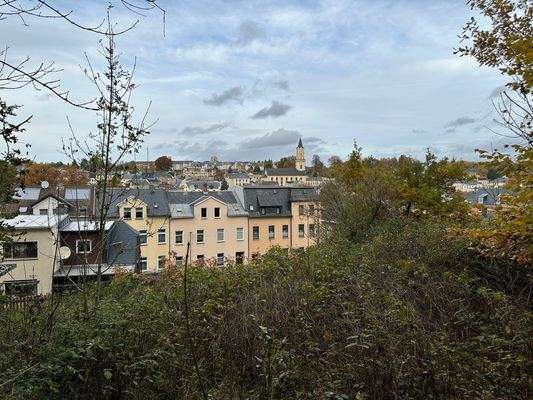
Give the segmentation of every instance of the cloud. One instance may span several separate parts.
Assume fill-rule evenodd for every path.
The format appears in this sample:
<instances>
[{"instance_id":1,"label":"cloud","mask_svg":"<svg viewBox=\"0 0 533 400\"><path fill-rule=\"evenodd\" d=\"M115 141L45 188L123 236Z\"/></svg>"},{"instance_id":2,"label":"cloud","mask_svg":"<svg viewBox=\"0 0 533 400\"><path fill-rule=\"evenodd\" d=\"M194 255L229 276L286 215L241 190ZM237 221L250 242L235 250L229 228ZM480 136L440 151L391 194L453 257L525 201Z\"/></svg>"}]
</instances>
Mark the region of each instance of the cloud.
<instances>
[{"instance_id":1,"label":"cloud","mask_svg":"<svg viewBox=\"0 0 533 400\"><path fill-rule=\"evenodd\" d=\"M218 106L223 105L227 103L234 102L242 105L244 98L244 88L241 86L236 86L219 93L221 94L214 93L208 98L203 100L203 103L207 105Z\"/></svg>"},{"instance_id":2,"label":"cloud","mask_svg":"<svg viewBox=\"0 0 533 400\"><path fill-rule=\"evenodd\" d=\"M277 101L273 101L270 107L266 107L258 111L258 112L249 118L254 119L264 119L269 117L276 118L285 115L291 107L291 106Z\"/></svg>"},{"instance_id":3,"label":"cloud","mask_svg":"<svg viewBox=\"0 0 533 400\"><path fill-rule=\"evenodd\" d=\"M423 134L427 133L427 131L423 129L418 128L414 128L413 130L412 128L412 133L417 134Z\"/></svg>"},{"instance_id":4,"label":"cloud","mask_svg":"<svg viewBox=\"0 0 533 400\"><path fill-rule=\"evenodd\" d=\"M231 125L228 121L220 123L214 124L207 127L193 126L183 128L180 133L182 135L191 136L208 134L221 131Z\"/></svg>"},{"instance_id":5,"label":"cloud","mask_svg":"<svg viewBox=\"0 0 533 400\"><path fill-rule=\"evenodd\" d=\"M267 147L279 147L293 144L295 145L302 135L298 131L288 130L282 128L275 131L266 134L262 136L251 139L240 143L240 148L245 149Z\"/></svg>"},{"instance_id":6,"label":"cloud","mask_svg":"<svg viewBox=\"0 0 533 400\"><path fill-rule=\"evenodd\" d=\"M505 92L508 88L504 85L503 86L499 86L492 90L493 91L489 94L488 98L491 99L499 97L501 93Z\"/></svg>"},{"instance_id":7,"label":"cloud","mask_svg":"<svg viewBox=\"0 0 533 400\"><path fill-rule=\"evenodd\" d=\"M476 119L470 117L464 116L465 117L460 117L454 120L449 122L444 125L444 128L447 128L447 132L448 130L452 131L455 131L455 128L474 123L476 122Z\"/></svg>"},{"instance_id":8,"label":"cloud","mask_svg":"<svg viewBox=\"0 0 533 400\"><path fill-rule=\"evenodd\" d=\"M290 89L288 80L278 80L272 82L272 85L277 88L285 91L289 91Z\"/></svg>"},{"instance_id":9,"label":"cloud","mask_svg":"<svg viewBox=\"0 0 533 400\"><path fill-rule=\"evenodd\" d=\"M261 39L265 37L265 34L262 28L255 22L251 20L246 20L241 23L239 30L239 34L236 40L236 44L241 46L245 46L253 42L253 41Z\"/></svg>"}]
</instances>

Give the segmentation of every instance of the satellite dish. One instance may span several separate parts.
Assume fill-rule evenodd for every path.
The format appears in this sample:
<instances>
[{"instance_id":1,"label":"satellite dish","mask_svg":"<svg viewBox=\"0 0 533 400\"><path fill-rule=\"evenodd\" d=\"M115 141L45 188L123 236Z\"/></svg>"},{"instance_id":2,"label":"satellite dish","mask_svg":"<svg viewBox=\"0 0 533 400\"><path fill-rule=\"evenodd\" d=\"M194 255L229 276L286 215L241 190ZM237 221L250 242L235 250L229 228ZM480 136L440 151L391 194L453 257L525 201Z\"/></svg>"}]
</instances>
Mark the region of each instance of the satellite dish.
<instances>
[{"instance_id":1,"label":"satellite dish","mask_svg":"<svg viewBox=\"0 0 533 400\"><path fill-rule=\"evenodd\" d=\"M49 187L49 182L47 181L42 181L41 184L41 188L46 189Z\"/></svg>"},{"instance_id":2,"label":"satellite dish","mask_svg":"<svg viewBox=\"0 0 533 400\"><path fill-rule=\"evenodd\" d=\"M59 250L60 258L62 260L68 259L69 258L71 254L71 250L69 247L65 246L61 246Z\"/></svg>"}]
</instances>

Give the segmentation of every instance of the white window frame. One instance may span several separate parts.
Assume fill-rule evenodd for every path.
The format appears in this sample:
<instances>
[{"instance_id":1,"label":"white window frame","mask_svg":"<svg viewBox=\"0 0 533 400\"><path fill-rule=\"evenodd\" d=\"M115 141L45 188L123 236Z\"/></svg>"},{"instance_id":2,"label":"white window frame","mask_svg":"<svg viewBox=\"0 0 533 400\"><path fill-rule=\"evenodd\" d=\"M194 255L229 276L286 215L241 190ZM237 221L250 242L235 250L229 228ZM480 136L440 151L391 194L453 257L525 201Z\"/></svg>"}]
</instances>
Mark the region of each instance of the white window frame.
<instances>
[{"instance_id":1,"label":"white window frame","mask_svg":"<svg viewBox=\"0 0 533 400\"><path fill-rule=\"evenodd\" d=\"M200 211L200 215L201 219L207 219L208 217L208 211L207 207L201 207ZM205 216L202 215L204 211L205 209Z\"/></svg>"},{"instance_id":2,"label":"white window frame","mask_svg":"<svg viewBox=\"0 0 533 400\"><path fill-rule=\"evenodd\" d=\"M216 265L219 267L221 267L225 265L225 257L224 253L217 253L216 261ZM221 254L221 258L220 256Z\"/></svg>"},{"instance_id":3,"label":"white window frame","mask_svg":"<svg viewBox=\"0 0 533 400\"><path fill-rule=\"evenodd\" d=\"M289 225L285 224L283 225L282 226L282 237L283 239L287 239L289 236ZM287 229L284 229L285 228Z\"/></svg>"},{"instance_id":4,"label":"white window frame","mask_svg":"<svg viewBox=\"0 0 533 400\"><path fill-rule=\"evenodd\" d=\"M183 231L181 230L176 230L175 233L175 238L174 236L175 242L175 244L178 245L183 245ZM180 233L181 239L182 240L178 242L177 239L178 233Z\"/></svg>"},{"instance_id":5,"label":"white window frame","mask_svg":"<svg viewBox=\"0 0 533 400\"><path fill-rule=\"evenodd\" d=\"M182 267L184 261L182 256L176 256L175 259L175 266L178 267Z\"/></svg>"},{"instance_id":6,"label":"white window frame","mask_svg":"<svg viewBox=\"0 0 533 400\"><path fill-rule=\"evenodd\" d=\"M253 226L252 229L252 239L255 240L260 240L260 227L258 226ZM257 229L257 238L255 235L256 227Z\"/></svg>"},{"instance_id":7,"label":"white window frame","mask_svg":"<svg viewBox=\"0 0 533 400\"><path fill-rule=\"evenodd\" d=\"M202 229L197 229L196 232L196 242L197 244L201 244L205 243L205 231ZM202 236L202 241L198 241L198 235L200 231Z\"/></svg>"},{"instance_id":8,"label":"white window frame","mask_svg":"<svg viewBox=\"0 0 533 400\"><path fill-rule=\"evenodd\" d=\"M140 257L139 260L139 269L142 273L143 272L148 270L148 258L146 257ZM145 265L145 267L143 270L142 265L143 261Z\"/></svg>"},{"instance_id":9,"label":"white window frame","mask_svg":"<svg viewBox=\"0 0 533 400\"><path fill-rule=\"evenodd\" d=\"M166 267L163 266L162 268L161 264L162 260L163 261L163 263L166 258L165 256L160 256L162 255L158 256L157 263L158 270L162 270Z\"/></svg>"},{"instance_id":10,"label":"white window frame","mask_svg":"<svg viewBox=\"0 0 533 400\"><path fill-rule=\"evenodd\" d=\"M77 239L76 242L76 254L87 254L92 252L92 240L90 239ZM79 251L79 249L78 247L80 242L89 242L89 250L87 251Z\"/></svg>"},{"instance_id":11,"label":"white window frame","mask_svg":"<svg viewBox=\"0 0 533 400\"><path fill-rule=\"evenodd\" d=\"M275 225L269 225L268 228L268 238L271 239L275 239ZM272 231L271 229L272 227Z\"/></svg>"},{"instance_id":12,"label":"white window frame","mask_svg":"<svg viewBox=\"0 0 533 400\"><path fill-rule=\"evenodd\" d=\"M146 246L148 241L148 231L146 230L139 230L139 242L141 246ZM145 239L145 241L143 242L141 242L141 237L144 237Z\"/></svg>"},{"instance_id":13,"label":"white window frame","mask_svg":"<svg viewBox=\"0 0 533 400\"><path fill-rule=\"evenodd\" d=\"M143 207L135 207L135 219L143 219L144 217L144 211ZM137 213L140 210L141 215L140 218L137 214Z\"/></svg>"},{"instance_id":14,"label":"white window frame","mask_svg":"<svg viewBox=\"0 0 533 400\"><path fill-rule=\"evenodd\" d=\"M217 241L218 243L222 243L225 242L225 232L224 228L217 228L216 234L217 236ZM222 233L222 239L219 238L219 233Z\"/></svg>"},{"instance_id":15,"label":"white window frame","mask_svg":"<svg viewBox=\"0 0 533 400\"><path fill-rule=\"evenodd\" d=\"M236 229L236 240L239 241L244 241L244 229L243 227L239 227L237 228ZM239 231L241 234L240 238L239 236Z\"/></svg>"},{"instance_id":16,"label":"white window frame","mask_svg":"<svg viewBox=\"0 0 533 400\"><path fill-rule=\"evenodd\" d=\"M213 212L214 218L219 219L221 218L221 208L219 207L214 207L214 211ZM218 216L216 215L217 213L217 209L218 211Z\"/></svg>"},{"instance_id":17,"label":"white window frame","mask_svg":"<svg viewBox=\"0 0 533 400\"><path fill-rule=\"evenodd\" d=\"M305 224L298 224L298 237L301 238L305 237ZM303 229L302 230L299 228L303 227Z\"/></svg>"},{"instance_id":18,"label":"white window frame","mask_svg":"<svg viewBox=\"0 0 533 400\"><path fill-rule=\"evenodd\" d=\"M164 228L159 228L157 232L157 243L160 244L166 244L166 229ZM161 241L160 239L160 235L163 234L164 236L164 241Z\"/></svg>"},{"instance_id":19,"label":"white window frame","mask_svg":"<svg viewBox=\"0 0 533 400\"><path fill-rule=\"evenodd\" d=\"M123 210L123 219L126 220L131 220L132 218L132 208L130 207L124 207ZM129 217L126 217L126 212L130 213L129 214Z\"/></svg>"}]
</instances>

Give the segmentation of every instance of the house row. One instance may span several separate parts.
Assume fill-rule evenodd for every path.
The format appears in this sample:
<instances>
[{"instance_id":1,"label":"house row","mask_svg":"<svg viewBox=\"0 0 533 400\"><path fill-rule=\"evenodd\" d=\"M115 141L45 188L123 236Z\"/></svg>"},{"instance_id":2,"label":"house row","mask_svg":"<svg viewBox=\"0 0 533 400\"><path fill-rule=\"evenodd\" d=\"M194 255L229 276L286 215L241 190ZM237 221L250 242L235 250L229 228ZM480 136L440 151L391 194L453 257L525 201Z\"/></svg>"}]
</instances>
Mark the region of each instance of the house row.
<instances>
[{"instance_id":1,"label":"house row","mask_svg":"<svg viewBox=\"0 0 533 400\"><path fill-rule=\"evenodd\" d=\"M43 294L80 284L83 280L94 278L99 270L105 278L113 277L117 270L137 271L145 273L158 273L171 264L181 266L187 259L194 263L221 266L231 263L243 263L262 254L275 245L286 249L304 248L316 242L319 219L315 189L265 186L237 187L230 191L202 192L186 192L178 190L117 188L110 189L105 199L101 198L90 188L45 189L29 188L17 191L16 202L10 208L19 215L3 220L3 224L12 228L15 234L12 240L2 244L0 264L0 292L24 294ZM107 210L103 230L105 234L103 240L97 216L102 208ZM84 199L73 198L72 189Z\"/></svg>"}]
</instances>

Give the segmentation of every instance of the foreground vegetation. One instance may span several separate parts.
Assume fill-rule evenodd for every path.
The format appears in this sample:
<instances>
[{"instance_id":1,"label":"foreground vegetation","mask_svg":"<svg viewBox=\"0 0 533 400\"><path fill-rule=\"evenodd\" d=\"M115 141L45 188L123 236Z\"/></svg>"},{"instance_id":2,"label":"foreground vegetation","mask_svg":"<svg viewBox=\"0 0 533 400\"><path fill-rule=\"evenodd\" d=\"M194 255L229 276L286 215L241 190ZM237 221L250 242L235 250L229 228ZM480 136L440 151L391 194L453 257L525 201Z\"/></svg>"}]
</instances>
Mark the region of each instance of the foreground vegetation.
<instances>
[{"instance_id":1,"label":"foreground vegetation","mask_svg":"<svg viewBox=\"0 0 533 400\"><path fill-rule=\"evenodd\" d=\"M123 275L99 291L96 286L80 294L51 298L19 312L2 311L0 325L0 379L3 397L14 399L206 398L221 399L336 399L461 398L465 399L528 398L527 360L531 358L527 300L500 283L506 279L490 280L476 272L485 262L469 250L467 241L451 234L450 227L431 220L396 218L374 226L366 241L357 244L339 237L289 257L280 249L275 249L251 266L220 269L191 268L188 272L188 310L184 301L183 270L171 269L154 281L140 275Z\"/></svg>"}]
</instances>

